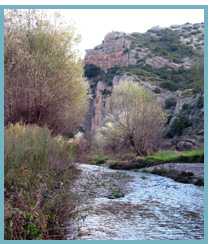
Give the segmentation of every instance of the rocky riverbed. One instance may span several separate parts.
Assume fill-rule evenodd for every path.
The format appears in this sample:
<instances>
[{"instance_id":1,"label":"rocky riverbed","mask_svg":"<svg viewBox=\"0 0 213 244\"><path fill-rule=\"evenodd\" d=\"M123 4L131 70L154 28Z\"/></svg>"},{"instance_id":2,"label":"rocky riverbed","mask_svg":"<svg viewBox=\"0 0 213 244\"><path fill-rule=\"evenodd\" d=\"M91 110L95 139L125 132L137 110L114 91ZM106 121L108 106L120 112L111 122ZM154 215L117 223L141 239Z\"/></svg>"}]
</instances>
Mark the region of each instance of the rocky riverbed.
<instances>
[{"instance_id":1,"label":"rocky riverbed","mask_svg":"<svg viewBox=\"0 0 213 244\"><path fill-rule=\"evenodd\" d=\"M74 239L89 240L102 240L106 239L119 240L150 240L171 239L175 240L186 239L203 239L204 235L203 202L203 187L196 186L191 184L178 183L171 179L148 173L119 170L113 170L100 166L82 164L78 166L81 170L81 175L74 188L74 189L80 200L79 205L77 209L79 222L77 228L74 229L72 225L68 223L67 234L67 239Z\"/></svg>"}]
</instances>

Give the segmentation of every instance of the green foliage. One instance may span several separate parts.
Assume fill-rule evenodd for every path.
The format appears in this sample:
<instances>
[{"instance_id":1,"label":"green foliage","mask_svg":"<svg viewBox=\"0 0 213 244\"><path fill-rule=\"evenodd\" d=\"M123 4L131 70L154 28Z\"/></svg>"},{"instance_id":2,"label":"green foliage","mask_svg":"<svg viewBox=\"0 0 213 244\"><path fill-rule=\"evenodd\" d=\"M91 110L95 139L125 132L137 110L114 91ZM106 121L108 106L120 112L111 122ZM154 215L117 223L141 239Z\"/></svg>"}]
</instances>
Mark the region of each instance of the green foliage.
<instances>
[{"instance_id":1,"label":"green foliage","mask_svg":"<svg viewBox=\"0 0 213 244\"><path fill-rule=\"evenodd\" d=\"M161 82L160 85L161 88L167 89L171 91L175 91L179 88L178 87L175 83L168 81L164 81L166 82Z\"/></svg>"},{"instance_id":2,"label":"green foliage","mask_svg":"<svg viewBox=\"0 0 213 244\"><path fill-rule=\"evenodd\" d=\"M121 68L121 72L125 73L129 73L135 75L143 77L147 79L154 79L158 78L158 79L160 78L151 71L153 70L150 70L144 66L140 64L141 65L137 64L139 65L131 65L127 67L123 67Z\"/></svg>"},{"instance_id":3,"label":"green foliage","mask_svg":"<svg viewBox=\"0 0 213 244\"><path fill-rule=\"evenodd\" d=\"M174 163L203 163L204 161L204 152L203 148L199 148L201 149L195 149L187 151L174 151L170 150L160 151L154 153L147 156L139 156L133 157L127 161L117 160L109 161L108 163L110 168L114 169L127 170L137 169L144 168L161 164Z\"/></svg>"},{"instance_id":4,"label":"green foliage","mask_svg":"<svg viewBox=\"0 0 213 244\"><path fill-rule=\"evenodd\" d=\"M160 87L173 91L179 89L181 90L189 88L194 88L195 86L195 82L193 77L193 73L192 69L187 69L187 70L182 68L176 69L162 68L158 69L154 69L151 67L147 65L143 68L146 70L153 73L159 77L161 81L160 83Z\"/></svg>"},{"instance_id":5,"label":"green foliage","mask_svg":"<svg viewBox=\"0 0 213 244\"><path fill-rule=\"evenodd\" d=\"M185 69L181 68L177 69L163 68L156 69L151 67L150 65L146 65L139 63L136 65L131 65L127 67L123 67L117 68L117 74L128 73L139 76L143 79L149 80L150 82L154 81L154 82L158 81L160 87L166 89L173 91L180 90L188 89L192 89L196 92L203 91L204 83L203 74L203 70L202 58L201 61L195 61L195 65L190 69ZM110 79L112 80L115 74L111 74Z\"/></svg>"},{"instance_id":6,"label":"green foliage","mask_svg":"<svg viewBox=\"0 0 213 244\"><path fill-rule=\"evenodd\" d=\"M77 171L71 161L74 156L74 147L61 137L52 137L50 131L46 128L42 128L33 125L27 126L20 124L10 125L5 129L5 239L47 239L51 238L51 230L53 226L57 229L59 235L64 235L60 231L60 227L69 215L71 208L73 208L74 199L71 199L71 192L68 191L71 183L76 177Z\"/></svg>"},{"instance_id":7,"label":"green foliage","mask_svg":"<svg viewBox=\"0 0 213 244\"><path fill-rule=\"evenodd\" d=\"M185 129L192 125L192 123L190 119L189 120L189 115L181 113L179 114L177 115L179 116L177 116L172 120L167 133L167 136L172 138L173 137L177 135L178 136L182 135L182 134L184 130Z\"/></svg>"},{"instance_id":8,"label":"green foliage","mask_svg":"<svg viewBox=\"0 0 213 244\"><path fill-rule=\"evenodd\" d=\"M56 19L52 22L48 22L47 17L36 11L18 10L15 11L11 10L6 12L5 17L7 24L4 34L4 59L5 81L5 124L22 121L26 123L35 123L41 126L46 125L52 130L57 133L68 133L75 132L78 128L84 117L87 107L87 102L88 84L83 78L83 68L79 57L75 49L75 46L79 38L72 27L59 24L60 19Z\"/></svg>"},{"instance_id":9,"label":"green foliage","mask_svg":"<svg viewBox=\"0 0 213 244\"><path fill-rule=\"evenodd\" d=\"M192 57L193 53L193 52L192 48L181 43L181 42L177 33L170 29L166 28L158 31L159 32L151 30L143 34L137 33L133 33L134 37L136 37L135 42L131 45L135 46L139 46L147 47L156 55L163 56L170 59L171 60L177 62L181 62L183 57Z\"/></svg>"},{"instance_id":10,"label":"green foliage","mask_svg":"<svg viewBox=\"0 0 213 244\"><path fill-rule=\"evenodd\" d=\"M114 67L113 67L107 70L106 74L105 72L104 80L108 86L112 86L112 84L113 86L112 81L115 75L118 75L122 73L122 68L116 66Z\"/></svg>"},{"instance_id":11,"label":"green foliage","mask_svg":"<svg viewBox=\"0 0 213 244\"><path fill-rule=\"evenodd\" d=\"M193 163L197 162L202 163L204 159L204 153L203 149L194 149L196 150L184 151L180 152L176 151L160 151L158 152L143 158L143 162L146 163L153 163L154 166L154 164L163 163L178 162L189 163Z\"/></svg>"},{"instance_id":12,"label":"green foliage","mask_svg":"<svg viewBox=\"0 0 213 244\"><path fill-rule=\"evenodd\" d=\"M177 69L163 68L156 69L151 67L150 65L138 64L137 65L133 65L126 67L121 67L116 69L119 70L120 74L125 73L129 74L128 73L139 76L143 79L149 80L149 82L154 82L158 81L158 85L162 88L167 89L172 91L188 89L192 89L196 92L198 92L203 89L203 81L202 77L199 78L200 71L196 71L195 67L198 67L198 63L190 69L185 69L181 68ZM202 65L199 66L199 70L201 70ZM112 79L114 77L111 77L111 81Z\"/></svg>"}]
</instances>

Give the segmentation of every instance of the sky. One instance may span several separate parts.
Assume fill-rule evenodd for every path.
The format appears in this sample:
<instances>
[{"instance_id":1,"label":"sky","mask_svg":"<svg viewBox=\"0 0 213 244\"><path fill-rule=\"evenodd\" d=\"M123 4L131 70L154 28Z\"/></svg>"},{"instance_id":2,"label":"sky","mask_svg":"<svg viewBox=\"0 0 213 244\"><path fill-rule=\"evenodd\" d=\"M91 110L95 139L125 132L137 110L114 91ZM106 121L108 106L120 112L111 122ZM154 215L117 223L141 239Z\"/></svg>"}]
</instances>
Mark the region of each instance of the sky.
<instances>
[{"instance_id":1,"label":"sky","mask_svg":"<svg viewBox=\"0 0 213 244\"><path fill-rule=\"evenodd\" d=\"M171 25L178 24L183 24L187 22L193 23L197 23L204 22L204 14L203 10L197 9L176 9L170 10L158 9L118 10L113 9L111 10L92 10L86 9L82 10L76 9L66 9L62 10L45 10L51 14L55 12L59 12L63 18L67 23L75 26L78 32L81 36L81 43L76 47L80 50L80 54L83 58L86 49L90 49L93 48L101 43L107 33L113 31L119 31L128 33L135 32L139 32L143 33L154 26L167 27Z\"/></svg>"}]
</instances>

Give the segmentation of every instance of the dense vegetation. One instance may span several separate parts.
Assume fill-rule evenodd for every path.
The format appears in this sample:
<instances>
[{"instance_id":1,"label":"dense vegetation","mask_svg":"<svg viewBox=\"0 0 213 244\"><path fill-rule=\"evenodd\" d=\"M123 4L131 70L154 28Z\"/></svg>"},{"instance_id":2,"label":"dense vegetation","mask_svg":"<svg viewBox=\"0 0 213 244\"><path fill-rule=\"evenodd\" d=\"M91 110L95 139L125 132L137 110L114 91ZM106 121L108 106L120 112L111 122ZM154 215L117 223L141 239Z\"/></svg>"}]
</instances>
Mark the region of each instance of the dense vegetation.
<instances>
[{"instance_id":1,"label":"dense vegetation","mask_svg":"<svg viewBox=\"0 0 213 244\"><path fill-rule=\"evenodd\" d=\"M72 162L76 154L75 146L63 138L59 133L67 136L71 136L78 131L87 109L87 96L88 90L87 83L83 77L83 70L81 62L75 49L78 39L73 27L65 27L60 24L60 19L56 18L52 23L41 12L30 10L10 10L5 13L5 31L4 35L5 45L4 63L5 71L5 239L64 239L64 223L70 216L75 206L75 197L71 194L70 186L78 175L78 171Z\"/></svg>"},{"instance_id":2,"label":"dense vegetation","mask_svg":"<svg viewBox=\"0 0 213 244\"><path fill-rule=\"evenodd\" d=\"M170 29L167 28L163 29L158 30L160 31L154 30L156 31L150 30L143 34L139 33L135 33L131 34L135 37L135 42L133 42L132 46L147 47L156 55L162 56L168 58L173 61L178 63L183 61L181 60L185 57L191 57L194 53L192 48L181 43L181 42L177 33Z\"/></svg>"},{"instance_id":3,"label":"dense vegetation","mask_svg":"<svg viewBox=\"0 0 213 244\"><path fill-rule=\"evenodd\" d=\"M48 21L48 17L39 11L29 10L5 11L4 54L5 86L5 159L4 163L5 169L5 239L9 240L26 239L64 239L66 230L65 223L68 219L70 225L76 224L75 216L78 199L72 192L72 187L80 172L73 161L81 161L99 165L105 164L114 169L133 169L168 163L187 163L203 162L204 154L202 148L188 151L161 150L161 145L164 139L169 140L184 134L186 128L190 127L194 130L200 131L200 124L201 111L194 117L195 111L203 109L203 56L195 54L192 48L180 42L176 32L165 28L160 33L149 31L144 34L134 33L135 40L132 47L148 47L153 55L158 55L180 64L185 57L197 58L196 64L189 69L154 68L142 62L126 67L113 67L105 71L92 64L87 64L84 68L75 47L79 40L74 28L60 24L60 17L55 16L54 20ZM82 127L88 107L89 95L88 83L84 76L90 80L91 98L96 98L95 90L98 82L103 81L106 85L101 92L102 98L108 98L108 108L103 127L99 128L92 136L82 133ZM165 108L167 112L173 111L177 103L177 90L181 90L181 96L185 90L196 96L192 104L184 103L179 112L173 119L166 115ZM140 81L149 81L156 88L154 92L160 94L164 88L174 92L175 96L168 96L163 106L151 92L141 86ZM124 81L114 86L112 81L115 75L129 75L137 78L133 81ZM110 199L123 197L124 193L114 189ZM184 182L189 175L184 174L180 176ZM166 176L166 172L154 172ZM170 127L164 130L169 123ZM195 125L198 120L199 126ZM90 117L93 113L92 108Z\"/></svg>"},{"instance_id":4,"label":"dense vegetation","mask_svg":"<svg viewBox=\"0 0 213 244\"><path fill-rule=\"evenodd\" d=\"M77 171L72 162L74 156L75 148L61 137L52 137L50 132L47 128L43 128L33 125L26 126L22 124L10 124L5 131L5 223L5 239L45 239L54 238L58 239L63 238L64 230L63 226L65 220L71 216L71 211L75 207L74 199L70 191L70 186L77 175Z\"/></svg>"},{"instance_id":5,"label":"dense vegetation","mask_svg":"<svg viewBox=\"0 0 213 244\"><path fill-rule=\"evenodd\" d=\"M107 85L112 86L112 81L115 75L120 75L124 74L135 75L139 77L143 80L146 80L153 84L159 85L159 87L172 91L182 90L187 89L192 89L195 93L199 92L203 92L204 75L203 66L203 56L200 56L192 67L193 68L187 69L182 68L176 69L172 69L164 67L164 68L155 69L148 65L139 64L135 65L131 65L127 67L119 67L119 66L108 69L107 72L105 72L99 68L98 71L97 69L98 67L94 68L96 65L87 65L85 69L85 75L90 79L92 78L90 86L91 85L93 92L99 78L103 79ZM93 76L90 77L91 72ZM94 72L95 69L97 72Z\"/></svg>"},{"instance_id":6,"label":"dense vegetation","mask_svg":"<svg viewBox=\"0 0 213 244\"><path fill-rule=\"evenodd\" d=\"M96 158L96 162L94 158L92 163L99 164L100 164L100 159L102 159L101 163L105 163L109 164L109 167L113 169L127 169L125 170L134 169L147 168L147 167L166 164L171 163L203 163L204 161L204 152L202 148L198 148L200 149L195 149L186 151L166 150L160 150L156 152L150 154L146 156L139 156L132 154L130 155L124 154L122 158L120 155L117 159L116 155L114 158L107 157L107 158L102 155L97 155Z\"/></svg>"},{"instance_id":7,"label":"dense vegetation","mask_svg":"<svg viewBox=\"0 0 213 244\"><path fill-rule=\"evenodd\" d=\"M163 129L165 122L165 115L160 105L156 102L154 97L136 82L130 82L126 81L114 87L111 97L110 110L105 127L100 129L96 134L97 145L100 145L102 140L103 147L111 148L112 151L116 151L124 149L129 150L133 149L137 154L147 154L158 148Z\"/></svg>"},{"instance_id":8,"label":"dense vegetation","mask_svg":"<svg viewBox=\"0 0 213 244\"><path fill-rule=\"evenodd\" d=\"M56 18L55 24L50 23L41 15L33 11L21 11L17 13L14 11L8 11L5 17L5 52L4 56L5 78L5 124L21 121L28 123L35 123L41 126L46 125L52 130L57 133L62 133L73 134L81 123L87 108L87 84L83 77L83 69L79 58L74 48L79 39L72 27L63 27Z\"/></svg>"}]
</instances>

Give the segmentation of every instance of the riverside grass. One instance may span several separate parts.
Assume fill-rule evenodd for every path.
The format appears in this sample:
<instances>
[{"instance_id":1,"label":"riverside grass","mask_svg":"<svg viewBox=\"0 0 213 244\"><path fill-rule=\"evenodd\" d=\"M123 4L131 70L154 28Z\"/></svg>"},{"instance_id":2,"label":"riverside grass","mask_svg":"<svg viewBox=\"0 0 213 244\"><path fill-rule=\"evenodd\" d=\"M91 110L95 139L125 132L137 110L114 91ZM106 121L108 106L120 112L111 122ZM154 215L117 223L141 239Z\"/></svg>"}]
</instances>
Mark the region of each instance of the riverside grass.
<instances>
[{"instance_id":1,"label":"riverside grass","mask_svg":"<svg viewBox=\"0 0 213 244\"><path fill-rule=\"evenodd\" d=\"M61 137L53 137L48 129L39 127L35 125L26 125L20 124L10 125L5 129L5 239L59 239L63 239L64 231L63 225L65 220L69 217L74 206L75 201L70 191L70 186L77 176L78 171L72 162L74 155L74 146Z\"/></svg>"},{"instance_id":2,"label":"riverside grass","mask_svg":"<svg viewBox=\"0 0 213 244\"><path fill-rule=\"evenodd\" d=\"M108 160L109 167L112 169L122 169L127 170L144 168L161 164L172 163L203 163L204 161L204 150L201 148L197 149L196 149L185 151L175 151L169 150L159 151L155 153L151 154L147 156L134 156L128 160L120 160L119 158L115 160Z\"/></svg>"},{"instance_id":3,"label":"riverside grass","mask_svg":"<svg viewBox=\"0 0 213 244\"><path fill-rule=\"evenodd\" d=\"M198 148L200 149L195 149L187 151L160 151L151 155L147 156L143 158L143 161L147 163L151 162L158 163L178 162L183 162L188 163L193 162L191 163L199 162L203 162L204 160L204 152L202 148Z\"/></svg>"}]
</instances>

